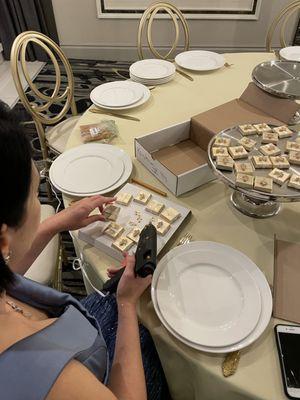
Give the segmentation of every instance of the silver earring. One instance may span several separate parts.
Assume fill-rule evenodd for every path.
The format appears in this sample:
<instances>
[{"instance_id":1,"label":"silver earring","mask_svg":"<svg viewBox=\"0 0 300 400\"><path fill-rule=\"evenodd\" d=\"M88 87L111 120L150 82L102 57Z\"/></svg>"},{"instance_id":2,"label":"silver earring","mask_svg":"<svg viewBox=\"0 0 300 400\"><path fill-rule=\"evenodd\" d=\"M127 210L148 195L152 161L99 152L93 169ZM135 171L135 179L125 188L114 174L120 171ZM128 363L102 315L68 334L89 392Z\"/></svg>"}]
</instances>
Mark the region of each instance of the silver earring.
<instances>
[{"instance_id":1,"label":"silver earring","mask_svg":"<svg viewBox=\"0 0 300 400\"><path fill-rule=\"evenodd\" d=\"M4 260L6 264L10 261L11 257L11 251L9 251L8 256L7 254L4 258Z\"/></svg>"}]
</instances>

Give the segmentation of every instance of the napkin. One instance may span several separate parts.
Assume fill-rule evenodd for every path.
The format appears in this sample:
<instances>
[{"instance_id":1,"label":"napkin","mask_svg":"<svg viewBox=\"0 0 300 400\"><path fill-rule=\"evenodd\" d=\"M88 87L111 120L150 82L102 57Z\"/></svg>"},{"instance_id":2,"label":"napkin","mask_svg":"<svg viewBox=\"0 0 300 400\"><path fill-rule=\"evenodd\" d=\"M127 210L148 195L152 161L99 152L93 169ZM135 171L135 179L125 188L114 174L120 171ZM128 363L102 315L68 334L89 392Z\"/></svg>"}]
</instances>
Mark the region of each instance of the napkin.
<instances>
[{"instance_id":1,"label":"napkin","mask_svg":"<svg viewBox=\"0 0 300 400\"><path fill-rule=\"evenodd\" d=\"M192 117L191 122L191 140L198 144L202 149L207 150L208 144L211 138L222 130L230 127L247 123L267 123L277 125L285 125L294 117L295 113L299 109L299 105L293 101L286 99L282 99L271 95L261 90L255 84L250 83L247 88L240 97L224 104Z\"/></svg>"},{"instance_id":2,"label":"napkin","mask_svg":"<svg viewBox=\"0 0 300 400\"><path fill-rule=\"evenodd\" d=\"M278 241L275 236L274 251L274 280L273 284L274 288L274 295L273 316L277 318L298 323L300 323L300 261L299 263L300 255L300 244L279 240Z\"/></svg>"},{"instance_id":3,"label":"napkin","mask_svg":"<svg viewBox=\"0 0 300 400\"><path fill-rule=\"evenodd\" d=\"M299 104L292 100L277 97L266 92L257 87L254 83L250 83L245 91L240 98L243 101L251 105L269 115L281 121L285 124L289 124L293 119L296 113L300 108Z\"/></svg>"}]
</instances>

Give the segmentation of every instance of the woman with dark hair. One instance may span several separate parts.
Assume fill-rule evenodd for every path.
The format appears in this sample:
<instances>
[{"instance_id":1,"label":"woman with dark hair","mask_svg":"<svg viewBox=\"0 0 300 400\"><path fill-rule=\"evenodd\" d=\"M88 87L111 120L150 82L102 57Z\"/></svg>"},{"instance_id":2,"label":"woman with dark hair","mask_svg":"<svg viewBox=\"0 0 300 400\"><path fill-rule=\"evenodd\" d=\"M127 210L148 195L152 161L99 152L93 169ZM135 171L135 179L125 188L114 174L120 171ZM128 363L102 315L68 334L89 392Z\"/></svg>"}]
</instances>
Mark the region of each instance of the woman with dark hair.
<instances>
[{"instance_id":1,"label":"woman with dark hair","mask_svg":"<svg viewBox=\"0 0 300 400\"><path fill-rule=\"evenodd\" d=\"M111 296L103 298L96 294L91 295L80 303L70 296L24 278L16 273L24 273L54 235L61 230L74 230L104 218L101 213L103 206L115 199L96 196L82 200L69 208L40 224L40 204L38 199L39 175L32 161L29 143L15 117L4 105L0 103L0 172L2 191L0 203L0 397L9 400L30 399L71 400L110 400L119 398L124 400L165 399L166 385L160 363L151 338L145 328L137 326L136 302L150 283L151 278L136 278L134 274L134 256L126 254L124 262L127 267L118 287L116 298ZM100 214L89 216L96 207L100 210ZM113 275L116 270L111 269L108 274Z\"/></svg>"}]
</instances>

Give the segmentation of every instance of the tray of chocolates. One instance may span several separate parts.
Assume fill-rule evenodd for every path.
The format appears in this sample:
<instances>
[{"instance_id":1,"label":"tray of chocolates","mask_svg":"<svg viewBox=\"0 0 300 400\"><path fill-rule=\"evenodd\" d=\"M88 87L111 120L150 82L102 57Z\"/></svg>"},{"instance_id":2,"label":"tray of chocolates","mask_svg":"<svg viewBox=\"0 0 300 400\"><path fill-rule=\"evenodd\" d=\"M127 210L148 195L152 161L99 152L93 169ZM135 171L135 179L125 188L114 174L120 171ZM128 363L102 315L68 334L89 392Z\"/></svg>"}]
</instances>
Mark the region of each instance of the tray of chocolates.
<instances>
[{"instance_id":1,"label":"tray of chocolates","mask_svg":"<svg viewBox=\"0 0 300 400\"><path fill-rule=\"evenodd\" d=\"M116 199L114 204L107 205L102 212L106 219L105 222L100 221L79 230L79 238L103 251L112 257L121 260L123 257L123 252L130 251L135 252L137 244L139 240L140 233L146 224L150 222L156 227L158 241L157 245L158 255L168 242L181 226L190 213L190 210L165 198L155 194L136 185L128 183L115 195Z\"/></svg>"},{"instance_id":2,"label":"tray of chocolates","mask_svg":"<svg viewBox=\"0 0 300 400\"><path fill-rule=\"evenodd\" d=\"M217 176L234 189L241 192L250 197L264 200L268 199L279 202L300 201L300 132L294 130L287 126L275 126L271 124L251 122L229 128L222 131L211 140L208 149L209 163ZM221 153L217 149L222 149Z\"/></svg>"}]
</instances>

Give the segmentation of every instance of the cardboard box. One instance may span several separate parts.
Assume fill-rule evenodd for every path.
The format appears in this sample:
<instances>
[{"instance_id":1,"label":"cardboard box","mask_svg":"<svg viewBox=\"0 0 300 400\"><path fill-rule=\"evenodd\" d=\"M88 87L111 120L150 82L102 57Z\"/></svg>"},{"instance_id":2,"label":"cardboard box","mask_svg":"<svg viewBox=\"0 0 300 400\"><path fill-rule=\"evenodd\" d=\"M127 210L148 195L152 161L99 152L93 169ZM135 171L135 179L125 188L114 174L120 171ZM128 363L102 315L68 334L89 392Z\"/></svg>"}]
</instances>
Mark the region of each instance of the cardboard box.
<instances>
[{"instance_id":1,"label":"cardboard box","mask_svg":"<svg viewBox=\"0 0 300 400\"><path fill-rule=\"evenodd\" d=\"M299 109L299 104L291 100L275 97L261 90L251 82L240 98L229 102L193 117L189 120L166 128L135 139L135 154L137 159L174 194L178 196L215 179L215 177L207 164L207 151L208 145L213 136L223 130L234 126L249 123L265 123L277 125L285 125L289 123Z\"/></svg>"},{"instance_id":2,"label":"cardboard box","mask_svg":"<svg viewBox=\"0 0 300 400\"><path fill-rule=\"evenodd\" d=\"M195 135L192 135L192 124L190 120L149 134L135 139L135 154L137 159L155 176L174 194L178 196L215 179L215 177L207 163L207 151L195 142Z\"/></svg>"}]
</instances>

